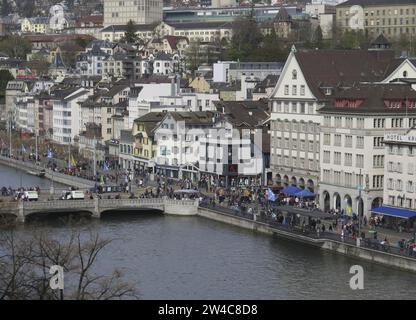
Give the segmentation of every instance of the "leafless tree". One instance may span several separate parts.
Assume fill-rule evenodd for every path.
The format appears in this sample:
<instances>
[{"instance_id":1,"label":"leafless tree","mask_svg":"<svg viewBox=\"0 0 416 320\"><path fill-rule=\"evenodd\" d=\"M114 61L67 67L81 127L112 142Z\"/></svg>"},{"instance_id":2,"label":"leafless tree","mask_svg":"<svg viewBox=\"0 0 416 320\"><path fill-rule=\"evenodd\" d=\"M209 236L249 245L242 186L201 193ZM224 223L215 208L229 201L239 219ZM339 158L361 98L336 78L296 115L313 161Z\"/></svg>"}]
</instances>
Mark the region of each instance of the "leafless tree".
<instances>
[{"instance_id":1,"label":"leafless tree","mask_svg":"<svg viewBox=\"0 0 416 320\"><path fill-rule=\"evenodd\" d=\"M98 257L111 242L111 240L103 239L97 234L90 230L81 232L79 228L71 228L69 235L65 240L55 238L43 231L37 231L30 236L26 234L17 236L15 229L9 226L0 228L0 299L13 300L24 300L28 299L45 300L65 299L86 300L133 299L138 298L135 286L124 281L122 273L118 270L114 270L107 276L98 274L93 268L97 265ZM49 270L52 265L58 265L62 267L65 273L65 289L60 291L52 290L49 285L50 277Z\"/></svg>"}]
</instances>

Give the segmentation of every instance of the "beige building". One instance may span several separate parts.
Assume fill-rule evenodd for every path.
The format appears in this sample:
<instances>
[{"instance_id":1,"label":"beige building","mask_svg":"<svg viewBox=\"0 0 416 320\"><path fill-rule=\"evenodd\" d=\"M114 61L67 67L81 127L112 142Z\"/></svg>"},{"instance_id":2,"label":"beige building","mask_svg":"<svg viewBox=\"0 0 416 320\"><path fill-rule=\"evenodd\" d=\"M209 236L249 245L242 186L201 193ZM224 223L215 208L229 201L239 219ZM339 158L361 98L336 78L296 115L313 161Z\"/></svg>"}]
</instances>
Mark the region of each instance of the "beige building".
<instances>
[{"instance_id":1,"label":"beige building","mask_svg":"<svg viewBox=\"0 0 416 320\"><path fill-rule=\"evenodd\" d=\"M230 42L232 35L232 23L214 22L180 23L168 23L162 22L158 24L135 25L136 33L139 38L146 41L153 38L168 39L168 36L174 36L178 38L187 38L189 42L195 41L206 42L212 42L225 39ZM117 42L125 35L126 29L126 25L112 25L105 28L101 32L101 39L113 42Z\"/></svg>"},{"instance_id":2,"label":"beige building","mask_svg":"<svg viewBox=\"0 0 416 320\"><path fill-rule=\"evenodd\" d=\"M117 25L126 25L131 19L136 24L148 24L162 21L163 15L163 0L104 0L104 26Z\"/></svg>"},{"instance_id":3,"label":"beige building","mask_svg":"<svg viewBox=\"0 0 416 320\"><path fill-rule=\"evenodd\" d=\"M385 34L389 38L398 38L402 35L416 35L416 0L349 0L336 6L336 19L337 27L343 31L352 29L359 30L363 30L370 36L375 37L381 33Z\"/></svg>"}]
</instances>

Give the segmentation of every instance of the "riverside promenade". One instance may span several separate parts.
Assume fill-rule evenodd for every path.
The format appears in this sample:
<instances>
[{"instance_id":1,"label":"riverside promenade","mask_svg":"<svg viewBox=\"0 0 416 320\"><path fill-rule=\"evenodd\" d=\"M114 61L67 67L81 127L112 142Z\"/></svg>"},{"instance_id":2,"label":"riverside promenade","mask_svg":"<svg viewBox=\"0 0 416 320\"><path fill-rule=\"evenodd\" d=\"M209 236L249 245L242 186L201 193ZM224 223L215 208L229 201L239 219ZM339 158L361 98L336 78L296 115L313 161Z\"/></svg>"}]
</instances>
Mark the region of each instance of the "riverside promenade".
<instances>
[{"instance_id":1,"label":"riverside promenade","mask_svg":"<svg viewBox=\"0 0 416 320\"><path fill-rule=\"evenodd\" d=\"M27 161L16 160L8 157L0 156L0 164L13 168L17 169L30 174L38 174L41 170L45 170L45 178L52 180L55 182L73 187L76 187L82 189L89 189L95 186L95 182L94 181L75 176L65 174L53 171L53 170L34 164L33 162Z\"/></svg>"},{"instance_id":2,"label":"riverside promenade","mask_svg":"<svg viewBox=\"0 0 416 320\"><path fill-rule=\"evenodd\" d=\"M262 217L256 214L241 213L231 209L227 208L200 203L198 210L198 216L224 223L267 234L281 239L299 242L308 245L313 246L328 251L344 255L354 258L366 260L375 263L408 271L416 272L416 255L413 250L404 249L394 246L386 246L370 239L361 240L358 244L356 240L345 236L343 237L334 232L322 232L319 234L305 230L297 226L292 226L288 224L281 224L271 219Z\"/></svg>"}]
</instances>

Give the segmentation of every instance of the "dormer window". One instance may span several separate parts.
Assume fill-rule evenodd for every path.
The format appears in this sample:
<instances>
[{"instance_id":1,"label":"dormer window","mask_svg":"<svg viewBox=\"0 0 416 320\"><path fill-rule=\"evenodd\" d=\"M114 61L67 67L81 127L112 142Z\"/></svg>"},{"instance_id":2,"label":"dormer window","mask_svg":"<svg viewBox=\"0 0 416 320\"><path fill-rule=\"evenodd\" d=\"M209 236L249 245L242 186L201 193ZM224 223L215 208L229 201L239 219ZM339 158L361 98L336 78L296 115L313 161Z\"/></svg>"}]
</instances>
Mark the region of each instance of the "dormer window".
<instances>
[{"instance_id":1,"label":"dormer window","mask_svg":"<svg viewBox=\"0 0 416 320\"><path fill-rule=\"evenodd\" d=\"M324 89L324 94L328 96L332 94L332 88L324 88L323 91Z\"/></svg>"},{"instance_id":2,"label":"dormer window","mask_svg":"<svg viewBox=\"0 0 416 320\"><path fill-rule=\"evenodd\" d=\"M292 80L297 80L297 72L298 71L294 70L292 72Z\"/></svg>"}]
</instances>

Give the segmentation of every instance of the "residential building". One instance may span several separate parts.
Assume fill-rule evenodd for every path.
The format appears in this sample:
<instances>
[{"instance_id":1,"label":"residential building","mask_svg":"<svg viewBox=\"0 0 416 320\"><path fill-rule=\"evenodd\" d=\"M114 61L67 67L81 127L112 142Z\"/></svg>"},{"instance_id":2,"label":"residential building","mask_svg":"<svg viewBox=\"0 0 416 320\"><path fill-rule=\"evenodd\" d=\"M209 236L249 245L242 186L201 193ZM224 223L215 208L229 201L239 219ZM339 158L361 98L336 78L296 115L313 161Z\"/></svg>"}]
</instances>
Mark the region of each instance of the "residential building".
<instances>
[{"instance_id":1,"label":"residential building","mask_svg":"<svg viewBox=\"0 0 416 320\"><path fill-rule=\"evenodd\" d=\"M133 170L134 168L134 138L133 138L131 129L129 130L121 130L120 140L119 145L119 164L122 169L129 170Z\"/></svg>"},{"instance_id":2,"label":"residential building","mask_svg":"<svg viewBox=\"0 0 416 320\"><path fill-rule=\"evenodd\" d=\"M21 23L21 32L24 33L30 33L45 34L48 32L49 28L49 20L51 20L47 17L36 17L32 18L24 18Z\"/></svg>"},{"instance_id":3,"label":"residential building","mask_svg":"<svg viewBox=\"0 0 416 320\"><path fill-rule=\"evenodd\" d=\"M161 121L166 117L166 113L156 112L150 112L134 121L132 133L134 140L134 149L133 153L134 157L134 168L143 170L147 169L151 172L153 172L155 163L154 162L155 155L157 147L157 142L155 141L154 132L157 127Z\"/></svg>"},{"instance_id":4,"label":"residential building","mask_svg":"<svg viewBox=\"0 0 416 320\"><path fill-rule=\"evenodd\" d=\"M156 55L153 60L153 74L158 75L171 75L174 73L175 57L170 54L167 54L163 52L161 52Z\"/></svg>"},{"instance_id":5,"label":"residential building","mask_svg":"<svg viewBox=\"0 0 416 320\"><path fill-rule=\"evenodd\" d=\"M148 77L144 77L134 81L134 86L130 90L129 101L127 111L128 115L125 129L132 128L134 120L146 114L155 110L151 109L160 105L160 96L167 96L172 94L172 90L176 90L176 85L174 81L172 85L172 79L166 76L159 76L153 75Z\"/></svg>"},{"instance_id":6,"label":"residential building","mask_svg":"<svg viewBox=\"0 0 416 320\"><path fill-rule=\"evenodd\" d=\"M206 176L211 185L226 186L241 186L251 184L263 185L266 181L266 171L270 150L268 129L266 124L269 119L268 105L266 101L245 102L246 101L222 102L215 102L217 110L215 113L212 126L199 140L200 145L199 150L200 155L199 162L199 167L200 173Z\"/></svg>"},{"instance_id":7,"label":"residential building","mask_svg":"<svg viewBox=\"0 0 416 320\"><path fill-rule=\"evenodd\" d=\"M182 179L189 178L195 181L199 178L199 169L200 153L201 151L199 142L206 134L208 128L212 127L214 112L168 112L153 133L157 142L157 147L155 155L155 171L170 178L177 178Z\"/></svg>"},{"instance_id":8,"label":"residential building","mask_svg":"<svg viewBox=\"0 0 416 320\"><path fill-rule=\"evenodd\" d=\"M262 81L256 84L255 88L253 90L252 94L253 100L268 99L269 97L272 93L276 85L279 78L279 76L275 75L269 75Z\"/></svg>"},{"instance_id":9,"label":"residential building","mask_svg":"<svg viewBox=\"0 0 416 320\"><path fill-rule=\"evenodd\" d=\"M73 142L75 137L79 135L83 130L83 122L81 108L81 102L85 101L92 92L88 89L82 88L74 88L58 90L54 91L52 95L53 107L53 140L58 143L63 144L69 144Z\"/></svg>"},{"instance_id":10,"label":"residential building","mask_svg":"<svg viewBox=\"0 0 416 320\"><path fill-rule=\"evenodd\" d=\"M93 14L91 15L82 17L76 21L74 31L75 34L83 34L90 35L97 39L101 38L101 31L103 28L104 17L100 14Z\"/></svg>"},{"instance_id":11,"label":"residential building","mask_svg":"<svg viewBox=\"0 0 416 320\"><path fill-rule=\"evenodd\" d=\"M235 81L241 80L242 76L258 78L260 81L264 80L267 76L271 75L275 75L279 76L281 74L284 64L280 62L248 62L226 61L219 61L213 64L213 82L225 82L229 83Z\"/></svg>"}]
</instances>

